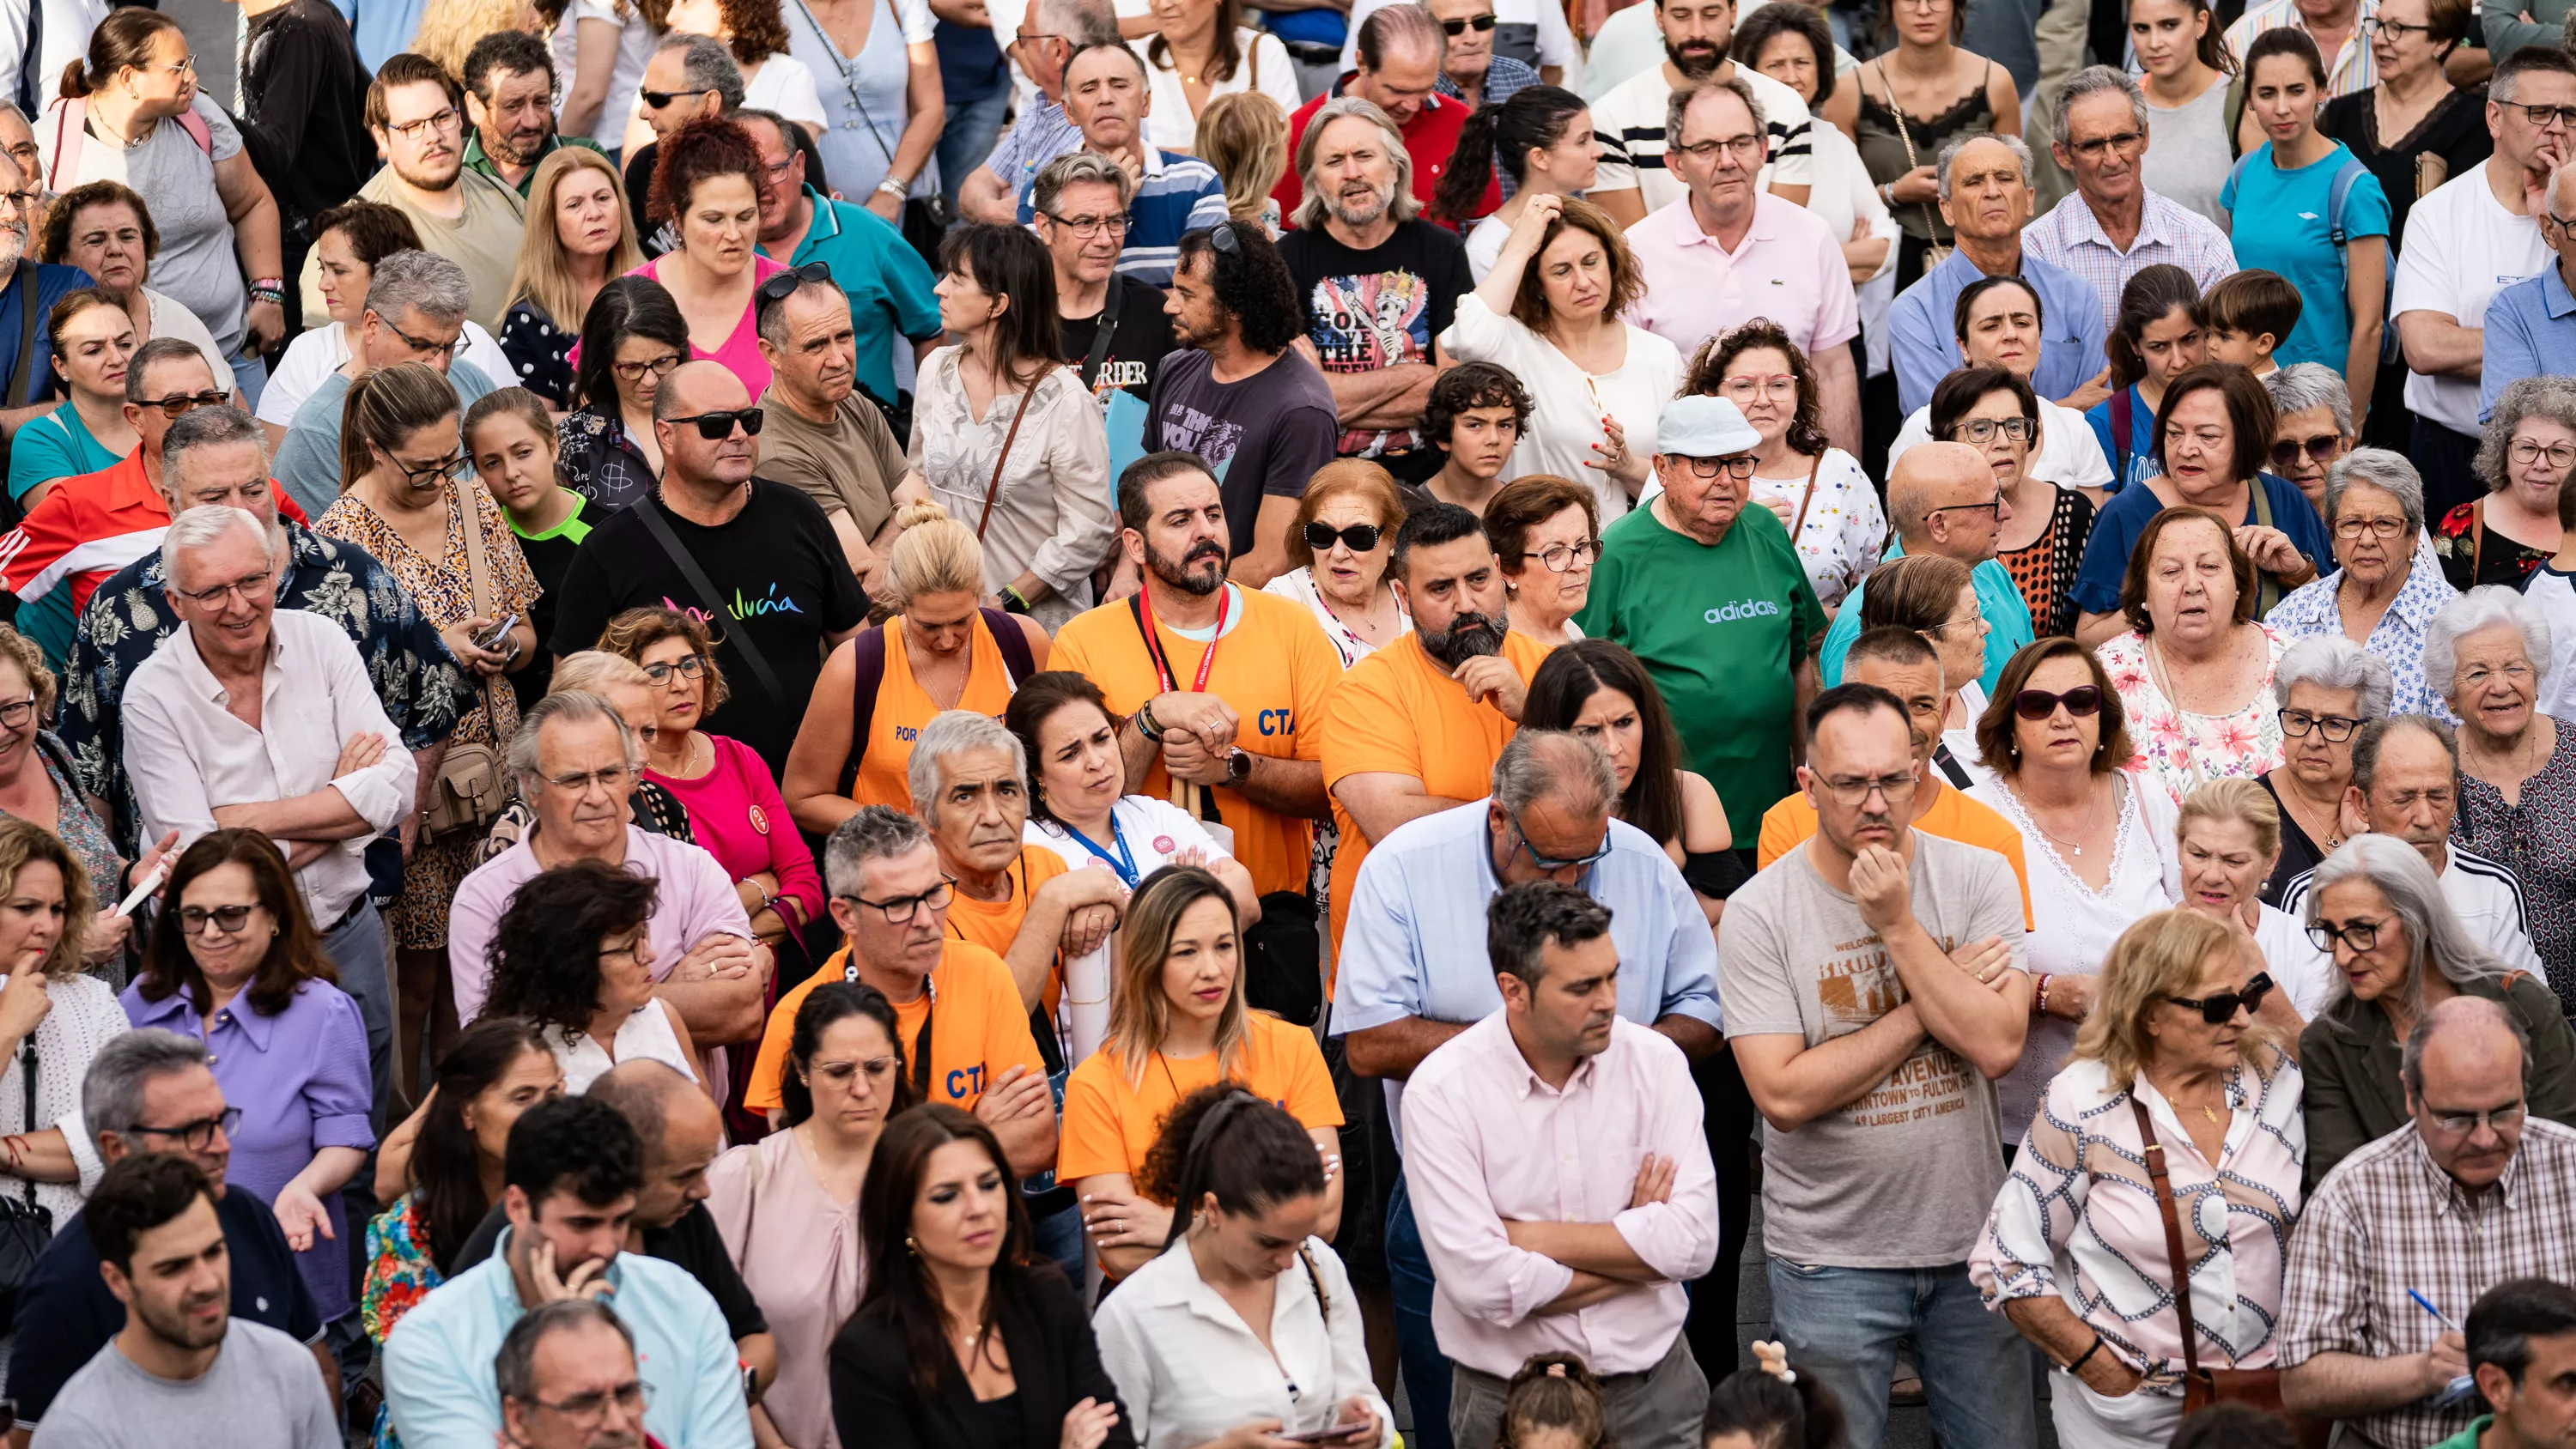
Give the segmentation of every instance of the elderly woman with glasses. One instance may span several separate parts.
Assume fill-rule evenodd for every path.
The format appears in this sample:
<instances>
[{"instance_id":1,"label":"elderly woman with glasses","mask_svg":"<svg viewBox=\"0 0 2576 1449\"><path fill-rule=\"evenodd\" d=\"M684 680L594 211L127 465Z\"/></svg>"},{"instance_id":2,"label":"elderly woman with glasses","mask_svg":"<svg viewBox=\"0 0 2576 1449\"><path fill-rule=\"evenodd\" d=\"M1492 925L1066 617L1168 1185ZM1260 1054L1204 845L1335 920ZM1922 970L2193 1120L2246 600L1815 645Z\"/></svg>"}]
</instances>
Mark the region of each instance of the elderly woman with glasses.
<instances>
[{"instance_id":1,"label":"elderly woman with glasses","mask_svg":"<svg viewBox=\"0 0 2576 1449\"><path fill-rule=\"evenodd\" d=\"M2396 452L2366 447L2341 458L2328 470L2322 509L2338 569L2290 593L2265 620L2287 640L2333 637L2349 640L2384 662L2394 681L2390 709L2405 713L2445 714L2438 689L2424 676L2424 635L2433 618L2459 594L2448 581L2420 560L2424 515L2422 479L2413 464Z\"/></svg>"},{"instance_id":2,"label":"elderly woman with glasses","mask_svg":"<svg viewBox=\"0 0 2576 1449\"><path fill-rule=\"evenodd\" d=\"M2284 651L2276 668L2271 690L2283 736L2284 762L2258 778L2280 808L2280 850L2260 892L2265 903L2279 906L2290 883L2316 866L2359 827L2347 819L2346 793L2353 781L2352 742L2360 725L2387 715L2391 710L2392 674L2386 660L2339 634L2302 639Z\"/></svg>"},{"instance_id":3,"label":"elderly woman with glasses","mask_svg":"<svg viewBox=\"0 0 2576 1449\"><path fill-rule=\"evenodd\" d=\"M1382 466L1366 459L1337 459L1315 472L1299 500L1295 533L1288 542L1288 558L1308 560L1264 584L1264 591L1297 600L1310 608L1346 669L1411 628L1410 614L1387 576L1394 540L1408 512L1402 491Z\"/></svg>"},{"instance_id":4,"label":"elderly woman with glasses","mask_svg":"<svg viewBox=\"0 0 2576 1449\"><path fill-rule=\"evenodd\" d=\"M2539 375L2514 381L2495 399L2473 466L2488 495L2453 508L2438 523L2434 543L2449 581L2460 591L2487 584L2519 586L2561 549L2557 498L2576 461L2576 379Z\"/></svg>"},{"instance_id":5,"label":"elderly woman with glasses","mask_svg":"<svg viewBox=\"0 0 2576 1449\"><path fill-rule=\"evenodd\" d=\"M2458 811L2450 837L2456 844L2508 866L2523 885L2531 936L2560 1000L2576 1012L2576 723L2544 714L2537 705L2552 663L2548 622L2537 606L2511 587L2476 587L2438 613L2427 633L2423 665L2461 725L2458 737L2460 773Z\"/></svg>"},{"instance_id":6,"label":"elderly woman with glasses","mask_svg":"<svg viewBox=\"0 0 2576 1449\"><path fill-rule=\"evenodd\" d=\"M2417 849L2400 838L2373 833L2355 836L2317 869L2307 911L2308 931L2319 948L2330 950L2342 983L2332 1001L2301 1033L2299 1058L2307 1073L2308 1184L2312 1188L2352 1151L2409 1123L2400 1076L2401 1047L2423 1014L2454 996L2471 995L2497 1001L2520 1022L2531 1043L2523 1062L2527 1109L2562 1124L2576 1125L2576 1037L2571 1037L2557 996L2544 983L2507 968L2466 929L2445 899L2437 877Z\"/></svg>"},{"instance_id":7,"label":"elderly woman with glasses","mask_svg":"<svg viewBox=\"0 0 2576 1449\"><path fill-rule=\"evenodd\" d=\"M1497 492L1485 511L1486 532L1503 571L1509 627L1552 648L1585 637L1571 619L1585 604L1601 546L1594 490L1561 477L1533 473L1511 482Z\"/></svg>"},{"instance_id":8,"label":"elderly woman with glasses","mask_svg":"<svg viewBox=\"0 0 2576 1449\"><path fill-rule=\"evenodd\" d=\"M2140 769L2177 802L2209 779L2259 776L2281 763L2283 735L2269 693L2285 643L2278 633L2253 618L2257 569L2224 518L2202 507L2168 507L2149 519L2128 559L2119 606L2131 629L2098 649L2141 739Z\"/></svg>"}]
</instances>

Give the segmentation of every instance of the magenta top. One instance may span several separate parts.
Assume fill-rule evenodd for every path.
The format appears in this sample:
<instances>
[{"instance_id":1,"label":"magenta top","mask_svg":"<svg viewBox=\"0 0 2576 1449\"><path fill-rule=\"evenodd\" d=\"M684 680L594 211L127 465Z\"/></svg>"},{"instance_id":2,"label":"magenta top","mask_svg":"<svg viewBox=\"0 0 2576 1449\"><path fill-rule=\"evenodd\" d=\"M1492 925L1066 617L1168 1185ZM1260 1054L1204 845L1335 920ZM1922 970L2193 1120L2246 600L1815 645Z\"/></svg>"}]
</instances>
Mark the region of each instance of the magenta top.
<instances>
[{"instance_id":1,"label":"magenta top","mask_svg":"<svg viewBox=\"0 0 2576 1449\"><path fill-rule=\"evenodd\" d=\"M755 324L758 284L787 267L777 261L755 252L751 259L756 291L735 328L718 348L708 351L692 335L689 351L691 360L710 359L721 363L738 375L756 404L770 381L771 369L759 350ZM658 281L658 257L629 273ZM571 362L578 365L577 356Z\"/></svg>"},{"instance_id":2,"label":"magenta top","mask_svg":"<svg viewBox=\"0 0 2576 1449\"><path fill-rule=\"evenodd\" d=\"M779 897L794 899L802 912L803 922L790 918L791 927L814 921L825 913L820 880L811 855L763 759L737 739L703 732L714 751L714 766L698 780L683 780L646 768L643 776L669 789L687 808L692 836L698 845L713 855L730 878L737 882L766 870L774 873L780 882Z\"/></svg>"}]
</instances>

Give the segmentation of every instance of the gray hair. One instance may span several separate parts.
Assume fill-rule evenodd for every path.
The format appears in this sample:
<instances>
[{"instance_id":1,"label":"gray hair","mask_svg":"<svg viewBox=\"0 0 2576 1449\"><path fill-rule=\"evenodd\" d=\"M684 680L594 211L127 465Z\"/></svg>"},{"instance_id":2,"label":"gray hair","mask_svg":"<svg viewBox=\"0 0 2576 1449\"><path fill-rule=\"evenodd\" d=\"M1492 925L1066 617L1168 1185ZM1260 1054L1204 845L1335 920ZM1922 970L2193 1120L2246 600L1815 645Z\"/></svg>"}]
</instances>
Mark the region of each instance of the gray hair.
<instances>
[{"instance_id":1,"label":"gray hair","mask_svg":"<svg viewBox=\"0 0 2576 1449\"><path fill-rule=\"evenodd\" d=\"M382 257L374 267L364 307L388 322L398 320L406 308L440 324L462 323L472 306L472 286L462 267L446 257L420 250L404 250Z\"/></svg>"},{"instance_id":2,"label":"gray hair","mask_svg":"<svg viewBox=\"0 0 2576 1449\"><path fill-rule=\"evenodd\" d=\"M1514 818L1541 799L1557 799L1588 812L1612 813L1619 799L1614 770L1605 753L1564 730L1530 729L1517 732L1499 754L1491 774L1493 798Z\"/></svg>"},{"instance_id":3,"label":"gray hair","mask_svg":"<svg viewBox=\"0 0 2576 1449\"><path fill-rule=\"evenodd\" d=\"M681 33L665 34L654 54L683 51L683 74L689 88L712 91L719 96L722 112L728 116L744 105L745 83L738 63L725 43L709 36Z\"/></svg>"},{"instance_id":4,"label":"gray hair","mask_svg":"<svg viewBox=\"0 0 2576 1449\"><path fill-rule=\"evenodd\" d=\"M2420 533L2426 521L2422 478L2415 465L2400 453L2380 448L2357 448L2333 464L2328 470L2324 487L2324 521L2330 534L2335 528L2342 499L2352 486L2365 485L2384 491L2399 503L2408 534Z\"/></svg>"},{"instance_id":5,"label":"gray hair","mask_svg":"<svg viewBox=\"0 0 2576 1449\"><path fill-rule=\"evenodd\" d=\"M965 750L989 748L1007 751L1015 776L1025 788L1028 776L1026 749L1019 736L990 716L967 710L949 710L937 715L919 731L907 767L907 785L915 810L928 813L934 804L939 787L938 763L950 754Z\"/></svg>"},{"instance_id":6,"label":"gray hair","mask_svg":"<svg viewBox=\"0 0 2576 1449\"><path fill-rule=\"evenodd\" d=\"M94 1144L110 1132L126 1138L143 1124L145 1091L151 1082L191 1068L209 1066L207 1045L199 1038L157 1028L142 1028L116 1034L95 1052L83 1077L81 1097L83 1125Z\"/></svg>"},{"instance_id":7,"label":"gray hair","mask_svg":"<svg viewBox=\"0 0 2576 1449\"><path fill-rule=\"evenodd\" d=\"M2433 717L2416 714L2398 714L2367 722L2355 734L2351 748L2351 784L2367 798L2372 790L2380 754L2390 736L2408 732L2421 733L2435 740L2444 749L2456 777L2459 755L2456 734L2448 724Z\"/></svg>"},{"instance_id":8,"label":"gray hair","mask_svg":"<svg viewBox=\"0 0 2576 1449\"><path fill-rule=\"evenodd\" d=\"M2393 675L2388 662L2338 633L2303 638L2288 647L2277 662L2272 689L2275 704L2287 709L2293 688L2305 684L2331 689L2348 689L2357 693L2356 714L2363 722L2387 715L2393 695Z\"/></svg>"},{"instance_id":9,"label":"gray hair","mask_svg":"<svg viewBox=\"0 0 2576 1449\"><path fill-rule=\"evenodd\" d=\"M526 1312L512 1323L494 1360L495 1380L501 1399L532 1404L539 1393L533 1361L539 1345L549 1334L603 1324L615 1330L632 1357L634 1350L634 1337L612 1309L598 1299L585 1297L550 1301Z\"/></svg>"},{"instance_id":10,"label":"gray hair","mask_svg":"<svg viewBox=\"0 0 2576 1449\"><path fill-rule=\"evenodd\" d=\"M2140 83L2123 69L2109 65L2094 65L2078 71L2063 84L2052 122L2053 138L2057 144L2072 147L2071 112L2078 101L2097 93L2119 90L2129 102L2138 131L2143 135L2149 130L2149 113Z\"/></svg>"},{"instance_id":11,"label":"gray hair","mask_svg":"<svg viewBox=\"0 0 2576 1449\"><path fill-rule=\"evenodd\" d=\"M2508 452L2515 433L2525 419L2538 417L2576 432L2576 378L2552 374L2521 377L2504 387L2482 432L2473 469L2491 493L2508 487Z\"/></svg>"},{"instance_id":12,"label":"gray hair","mask_svg":"<svg viewBox=\"0 0 2576 1449\"><path fill-rule=\"evenodd\" d=\"M2453 997L2420 1014L2411 1028L2401 1053L2401 1081L2420 1101L2422 1090L2422 1059L2434 1038L2447 1029L2458 1030L2477 1024L2500 1025L2515 1041L2521 1062L2530 1062L2531 1044L2527 1030L2503 1002L2478 996Z\"/></svg>"},{"instance_id":13,"label":"gray hair","mask_svg":"<svg viewBox=\"0 0 2576 1449\"><path fill-rule=\"evenodd\" d=\"M2349 391L2341 376L2321 363L2301 362L2282 367L2262 378L2278 416L2321 408L2328 408L2340 435L2347 438L2354 436Z\"/></svg>"},{"instance_id":14,"label":"gray hair","mask_svg":"<svg viewBox=\"0 0 2576 1449\"><path fill-rule=\"evenodd\" d=\"M1752 119L1755 135L1763 140L1767 163L1769 142L1767 116L1752 87L1739 70L1720 78L1698 80L1673 89L1668 96L1665 133L1668 151L1679 146L1683 130L1683 121L1692 104L1704 96L1717 91L1730 92L1745 105Z\"/></svg>"},{"instance_id":15,"label":"gray hair","mask_svg":"<svg viewBox=\"0 0 2576 1449\"><path fill-rule=\"evenodd\" d=\"M179 514L163 535L159 552L165 576L175 592L178 578L178 560L184 552L212 546L237 531L246 531L260 543L263 556L273 564L277 558L276 540L250 513L230 506L217 504L192 507Z\"/></svg>"},{"instance_id":16,"label":"gray hair","mask_svg":"<svg viewBox=\"0 0 2576 1449\"><path fill-rule=\"evenodd\" d=\"M1113 7L1104 0L1037 0L1035 12L1043 28L1063 39L1071 50L1096 44L1116 42L1121 39Z\"/></svg>"},{"instance_id":17,"label":"gray hair","mask_svg":"<svg viewBox=\"0 0 2576 1449\"><path fill-rule=\"evenodd\" d=\"M2552 631L2545 613L2517 589L2503 585L2486 585L2472 588L2440 609L2425 630L2422 658L2423 675L2439 697L2455 708L2458 641L2487 628L2506 625L2518 630L2534 674L2535 688L2546 682L2552 662Z\"/></svg>"},{"instance_id":18,"label":"gray hair","mask_svg":"<svg viewBox=\"0 0 2576 1449\"><path fill-rule=\"evenodd\" d=\"M174 490L183 457L196 450L245 442L259 448L263 467L267 461L266 438L263 429L250 414L230 404L192 410L170 424L163 441L163 468L166 488Z\"/></svg>"},{"instance_id":19,"label":"gray hair","mask_svg":"<svg viewBox=\"0 0 2576 1449\"><path fill-rule=\"evenodd\" d=\"M576 723L605 720L616 729L630 771L639 764L638 743L623 718L605 697L587 690L558 688L525 710L509 743L505 762L508 775L521 786L523 795L531 792L529 783L543 779L539 748L542 729L551 722Z\"/></svg>"},{"instance_id":20,"label":"gray hair","mask_svg":"<svg viewBox=\"0 0 2576 1449\"><path fill-rule=\"evenodd\" d=\"M1394 194L1387 214L1399 223L1419 214L1421 203L1412 194L1412 162L1399 127L1383 109L1363 97L1346 95L1329 99L1310 119L1296 146L1295 167L1305 193L1292 222L1297 228L1321 232L1330 214L1323 189L1314 178L1315 159L1326 126L1342 118L1358 118L1376 125L1382 132L1395 169Z\"/></svg>"},{"instance_id":21,"label":"gray hair","mask_svg":"<svg viewBox=\"0 0 2576 1449\"><path fill-rule=\"evenodd\" d=\"M2403 992L2408 1008L2421 1013L2424 1003L2423 978L2428 965L2456 987L2503 980L2509 968L2461 923L2443 895L2437 876L2415 847L2396 836L2365 832L2354 836L2313 870L2304 924L2317 925L2326 892L2347 880L2366 880L2382 893L2405 928L2412 953ZM2349 994L2349 980L2337 973L2335 989L2338 1000Z\"/></svg>"},{"instance_id":22,"label":"gray hair","mask_svg":"<svg viewBox=\"0 0 2576 1449\"><path fill-rule=\"evenodd\" d=\"M1052 217L1058 206L1062 190L1072 184L1097 183L1114 187L1122 211L1130 204L1135 188L1135 181L1117 161L1108 156L1087 150L1075 150L1057 157L1039 170L1032 182L1032 203L1034 211Z\"/></svg>"},{"instance_id":23,"label":"gray hair","mask_svg":"<svg viewBox=\"0 0 2576 1449\"><path fill-rule=\"evenodd\" d=\"M906 856L933 843L926 825L917 817L884 805L867 805L843 821L828 837L824 854L824 872L827 889L834 897L854 897L862 890L862 871L866 861Z\"/></svg>"},{"instance_id":24,"label":"gray hair","mask_svg":"<svg viewBox=\"0 0 2576 1449\"><path fill-rule=\"evenodd\" d=\"M2029 186L2035 173L2035 158L2027 143L2017 136L1998 133L1977 133L1954 138L1942 146L1935 164L1935 176L1938 199L1946 204L1952 197L1951 174L1957 157L1970 145L1984 140L2004 145L2017 161L2025 187Z\"/></svg>"},{"instance_id":25,"label":"gray hair","mask_svg":"<svg viewBox=\"0 0 2576 1449\"><path fill-rule=\"evenodd\" d=\"M123 388L124 401L140 405L146 401L146 374L154 366L163 362L181 359L192 359L207 367L209 374L224 391L232 391L230 376L216 373L211 359L194 343L181 337L155 337L143 343L129 360Z\"/></svg>"}]
</instances>

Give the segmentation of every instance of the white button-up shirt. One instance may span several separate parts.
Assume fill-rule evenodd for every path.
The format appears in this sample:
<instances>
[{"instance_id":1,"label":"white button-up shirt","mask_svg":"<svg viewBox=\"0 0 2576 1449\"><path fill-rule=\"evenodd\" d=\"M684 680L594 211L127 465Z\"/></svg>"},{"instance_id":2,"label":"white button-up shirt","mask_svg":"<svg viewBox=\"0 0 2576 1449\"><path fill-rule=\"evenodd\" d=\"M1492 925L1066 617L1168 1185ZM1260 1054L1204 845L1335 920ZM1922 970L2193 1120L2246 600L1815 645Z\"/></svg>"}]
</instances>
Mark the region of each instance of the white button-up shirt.
<instances>
[{"instance_id":1,"label":"white button-up shirt","mask_svg":"<svg viewBox=\"0 0 2576 1449\"><path fill-rule=\"evenodd\" d=\"M261 728L255 730L226 710L227 689L210 673L184 623L134 673L124 693L124 766L132 782L147 842L177 829L180 849L217 827L212 811L222 806L292 799L328 787L336 789L371 827L368 834L337 843L296 874L317 930L327 931L359 900L369 881L363 857L368 841L414 810L417 765L379 700L355 645L336 624L306 612L281 609L274 612L262 686ZM336 778L332 772L346 741L361 733L375 733L387 743L382 759L364 769Z\"/></svg>"}]
</instances>

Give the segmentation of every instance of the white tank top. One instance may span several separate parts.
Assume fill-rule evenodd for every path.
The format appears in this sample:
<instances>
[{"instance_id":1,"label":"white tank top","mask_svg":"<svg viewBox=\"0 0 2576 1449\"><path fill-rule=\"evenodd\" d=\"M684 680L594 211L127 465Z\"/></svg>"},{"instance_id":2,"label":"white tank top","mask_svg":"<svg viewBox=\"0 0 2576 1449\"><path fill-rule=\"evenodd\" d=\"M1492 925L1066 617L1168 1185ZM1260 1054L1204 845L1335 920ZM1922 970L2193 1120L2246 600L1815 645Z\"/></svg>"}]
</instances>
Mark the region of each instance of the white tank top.
<instances>
[{"instance_id":1,"label":"white tank top","mask_svg":"<svg viewBox=\"0 0 2576 1449\"><path fill-rule=\"evenodd\" d=\"M590 1034L570 1032L559 1026L548 1026L543 1033L563 1072L565 1092L577 1095L617 1064L641 1058L659 1061L699 1081L699 1069L684 1053L669 1018L667 1005L656 997L629 1017L606 1047Z\"/></svg>"}]
</instances>

